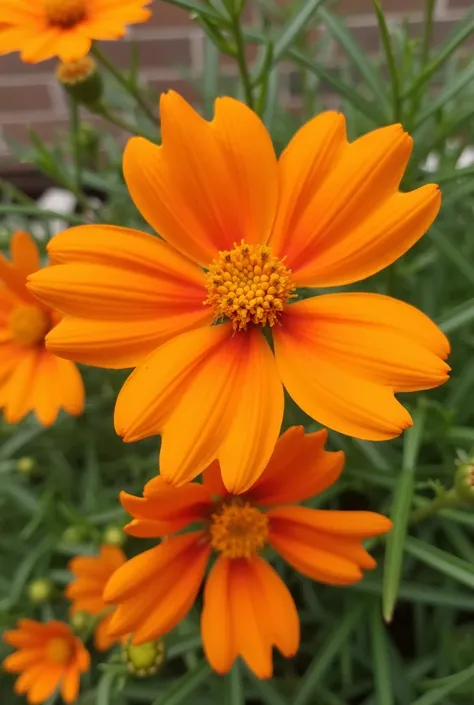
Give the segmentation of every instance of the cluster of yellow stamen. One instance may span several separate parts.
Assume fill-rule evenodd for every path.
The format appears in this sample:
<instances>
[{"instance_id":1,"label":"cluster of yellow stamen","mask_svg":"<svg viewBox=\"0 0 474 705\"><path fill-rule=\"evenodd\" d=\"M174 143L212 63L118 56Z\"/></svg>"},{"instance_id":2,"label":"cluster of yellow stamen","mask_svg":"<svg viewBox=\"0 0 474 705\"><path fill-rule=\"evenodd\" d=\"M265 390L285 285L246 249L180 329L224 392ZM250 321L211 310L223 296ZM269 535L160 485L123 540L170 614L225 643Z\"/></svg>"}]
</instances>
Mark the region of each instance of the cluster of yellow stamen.
<instances>
[{"instance_id":1,"label":"cluster of yellow stamen","mask_svg":"<svg viewBox=\"0 0 474 705\"><path fill-rule=\"evenodd\" d=\"M74 647L70 640L64 637L58 637L50 640L47 647L47 655L49 660L58 665L67 665L71 660L74 653Z\"/></svg>"},{"instance_id":2,"label":"cluster of yellow stamen","mask_svg":"<svg viewBox=\"0 0 474 705\"><path fill-rule=\"evenodd\" d=\"M231 559L250 558L263 550L268 538L268 519L266 515L249 503L238 498L234 498L221 504L217 511L211 515L209 526L209 532L212 547L226 557Z\"/></svg>"},{"instance_id":3,"label":"cluster of yellow stamen","mask_svg":"<svg viewBox=\"0 0 474 705\"><path fill-rule=\"evenodd\" d=\"M284 265L284 261L273 256L270 247L263 245L249 245L243 242L229 251L222 251L210 266L206 276L206 287L208 295L204 303L210 305L214 308L216 319L225 317L231 320L234 330L245 330L249 323L274 326L282 312L287 301L293 297L295 289L291 276L291 271Z\"/></svg>"},{"instance_id":4,"label":"cluster of yellow stamen","mask_svg":"<svg viewBox=\"0 0 474 705\"><path fill-rule=\"evenodd\" d=\"M85 81L90 76L96 71L96 62L88 55L77 61L66 63L60 63L56 71L56 77L60 83L69 85Z\"/></svg>"},{"instance_id":5,"label":"cluster of yellow stamen","mask_svg":"<svg viewBox=\"0 0 474 705\"><path fill-rule=\"evenodd\" d=\"M64 29L69 29L87 18L87 0L43 0L47 20L50 25Z\"/></svg>"},{"instance_id":6,"label":"cluster of yellow stamen","mask_svg":"<svg viewBox=\"0 0 474 705\"><path fill-rule=\"evenodd\" d=\"M43 341L52 324L50 317L45 311L38 307L25 305L14 309L10 315L9 320L9 328L14 340L21 345L28 347L32 347Z\"/></svg>"}]
</instances>

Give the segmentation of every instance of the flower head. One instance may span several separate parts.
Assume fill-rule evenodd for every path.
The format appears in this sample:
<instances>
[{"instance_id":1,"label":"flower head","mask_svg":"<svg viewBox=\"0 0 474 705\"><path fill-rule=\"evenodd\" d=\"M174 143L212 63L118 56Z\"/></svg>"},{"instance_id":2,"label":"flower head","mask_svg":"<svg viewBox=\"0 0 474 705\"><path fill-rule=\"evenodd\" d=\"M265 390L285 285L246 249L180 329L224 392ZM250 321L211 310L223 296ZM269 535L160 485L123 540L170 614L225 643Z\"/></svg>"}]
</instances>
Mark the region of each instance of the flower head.
<instances>
[{"instance_id":1,"label":"flower head","mask_svg":"<svg viewBox=\"0 0 474 705\"><path fill-rule=\"evenodd\" d=\"M10 423L16 423L33 410L39 421L46 426L53 424L61 407L73 415L81 414L84 404L84 390L81 377L75 365L46 350L44 342L46 334L50 331L60 318L56 312L38 301L26 288L26 277L41 268L38 250L33 240L27 233L19 231L14 234L11 243L11 262L0 254L0 407L4 407L4 417Z\"/></svg>"},{"instance_id":2,"label":"flower head","mask_svg":"<svg viewBox=\"0 0 474 705\"><path fill-rule=\"evenodd\" d=\"M173 91L161 97L162 147L133 137L124 154L124 173L132 198L146 220L163 238L112 226L85 226L64 232L52 239L48 249L60 265L31 278L31 290L68 316L48 337L48 347L58 354L88 364L113 368L136 367L118 397L115 415L116 430L127 442L162 434L160 469L166 479L179 486L199 474L214 458L219 460L227 490L236 493L248 490L268 462L281 428L284 404L283 385L300 408L323 425L358 438L382 441L396 436L413 423L410 416L393 394L435 387L447 380L449 344L442 332L420 311L398 300L376 294L353 293L327 294L294 301L298 287L331 287L361 280L391 264L421 237L437 216L441 194L434 184L403 194L398 189L413 143L399 124L378 129L351 143L346 140L344 116L329 111L303 125L277 161L269 135L258 117L247 106L231 98L217 99L214 120L207 122ZM273 351L262 333L273 336Z\"/></svg>"},{"instance_id":3,"label":"flower head","mask_svg":"<svg viewBox=\"0 0 474 705\"><path fill-rule=\"evenodd\" d=\"M20 674L14 686L16 694L26 694L29 703L35 705L47 701L59 686L65 703L74 703L79 693L80 674L86 672L90 665L89 655L81 640L74 635L68 625L58 621L43 623L27 619L19 620L17 629L5 632L2 639L19 650L8 656L3 662L3 668L10 672Z\"/></svg>"},{"instance_id":4,"label":"flower head","mask_svg":"<svg viewBox=\"0 0 474 705\"><path fill-rule=\"evenodd\" d=\"M73 558L69 563L68 568L74 574L75 578L68 586L65 593L66 597L72 601L71 611L72 615L85 613L91 615L96 616L107 610L108 605L103 601L103 590L109 579L117 569L125 563L126 558L122 550L116 546L102 545L99 556L82 556ZM106 651L119 640L109 637L108 628L113 614L109 611L98 624L95 633L94 641L96 649L100 651Z\"/></svg>"},{"instance_id":5,"label":"flower head","mask_svg":"<svg viewBox=\"0 0 474 705\"><path fill-rule=\"evenodd\" d=\"M288 590L276 572L260 554L269 545L298 571L317 581L337 585L355 583L363 577L362 570L374 568L376 563L362 546L362 539L389 531L391 521L376 513L314 510L295 504L323 491L337 480L343 465L343 453L324 451L326 430L306 435L301 427L292 427L280 437L269 463L260 478L250 490L238 496L229 494L222 483L219 465L216 461L205 470L203 484L194 483L178 488L167 485L161 476L152 480L145 486L143 499L122 492L121 503L134 518L125 529L132 536L147 538L167 536L158 546L131 559L113 575L106 587L104 596L107 601L118 605L109 627L114 637L133 632L133 644L141 644L160 637L175 627L192 607L203 580L207 564L213 554L216 558L206 582L201 627L204 648L211 666L220 673L228 672L237 656L241 656L258 677L267 678L272 675L272 645L288 658L296 653L299 643L299 621L295 605ZM177 533L198 523L201 527L189 533Z\"/></svg>"},{"instance_id":6,"label":"flower head","mask_svg":"<svg viewBox=\"0 0 474 705\"><path fill-rule=\"evenodd\" d=\"M0 0L2 24L0 31L0 55L20 50L22 60L29 63L36 63L57 55L63 62L74 62L85 56L90 51L92 40L114 40L124 36L126 25L144 22L150 18L152 12L145 6L150 4L151 0L66 0L24 0L20 3L16 0Z\"/></svg>"}]
</instances>

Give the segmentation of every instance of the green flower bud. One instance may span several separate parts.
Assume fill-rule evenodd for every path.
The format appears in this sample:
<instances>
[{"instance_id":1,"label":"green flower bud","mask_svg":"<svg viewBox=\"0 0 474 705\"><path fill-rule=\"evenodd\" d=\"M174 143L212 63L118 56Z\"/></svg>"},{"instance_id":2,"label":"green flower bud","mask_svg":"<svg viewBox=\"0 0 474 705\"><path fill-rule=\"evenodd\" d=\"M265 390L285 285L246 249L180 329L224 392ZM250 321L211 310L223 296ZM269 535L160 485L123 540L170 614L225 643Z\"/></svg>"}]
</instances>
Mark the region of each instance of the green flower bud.
<instances>
[{"instance_id":1,"label":"green flower bud","mask_svg":"<svg viewBox=\"0 0 474 705\"><path fill-rule=\"evenodd\" d=\"M96 62L89 55L75 62L62 63L57 67L56 76L58 81L70 95L74 98L76 102L91 107L99 103L103 92L103 84L101 75L97 70Z\"/></svg>"},{"instance_id":2,"label":"green flower bud","mask_svg":"<svg viewBox=\"0 0 474 705\"><path fill-rule=\"evenodd\" d=\"M70 624L74 632L78 635L83 635L88 633L91 627L94 617L90 613L83 611L78 611L71 615L70 620Z\"/></svg>"},{"instance_id":3,"label":"green flower bud","mask_svg":"<svg viewBox=\"0 0 474 705\"><path fill-rule=\"evenodd\" d=\"M16 468L18 472L25 475L29 475L33 473L36 468L36 460L31 457L23 457L18 459L16 464Z\"/></svg>"},{"instance_id":4,"label":"green flower bud","mask_svg":"<svg viewBox=\"0 0 474 705\"><path fill-rule=\"evenodd\" d=\"M159 639L140 645L135 645L128 643L123 646L123 656L128 668L129 672L139 677L145 677L153 675L163 663L165 659L165 645L163 639Z\"/></svg>"},{"instance_id":5,"label":"green flower bud","mask_svg":"<svg viewBox=\"0 0 474 705\"><path fill-rule=\"evenodd\" d=\"M55 592L55 587L52 581L48 578L39 578L41 579L36 579L29 583L28 588L28 596L31 602L38 604L42 604L49 601L53 596Z\"/></svg>"},{"instance_id":6,"label":"green flower bud","mask_svg":"<svg viewBox=\"0 0 474 705\"><path fill-rule=\"evenodd\" d=\"M469 504L474 504L474 456L463 461L459 462L455 475L454 487L458 498Z\"/></svg>"},{"instance_id":7,"label":"green flower bud","mask_svg":"<svg viewBox=\"0 0 474 705\"><path fill-rule=\"evenodd\" d=\"M120 547L125 543L126 537L121 526L115 525L109 525L105 530L102 537L103 543L112 545Z\"/></svg>"},{"instance_id":8,"label":"green flower bud","mask_svg":"<svg viewBox=\"0 0 474 705\"><path fill-rule=\"evenodd\" d=\"M71 525L64 530L62 537L63 541L70 544L77 544L82 542L87 539L88 535L87 531L84 527L75 525Z\"/></svg>"}]
</instances>

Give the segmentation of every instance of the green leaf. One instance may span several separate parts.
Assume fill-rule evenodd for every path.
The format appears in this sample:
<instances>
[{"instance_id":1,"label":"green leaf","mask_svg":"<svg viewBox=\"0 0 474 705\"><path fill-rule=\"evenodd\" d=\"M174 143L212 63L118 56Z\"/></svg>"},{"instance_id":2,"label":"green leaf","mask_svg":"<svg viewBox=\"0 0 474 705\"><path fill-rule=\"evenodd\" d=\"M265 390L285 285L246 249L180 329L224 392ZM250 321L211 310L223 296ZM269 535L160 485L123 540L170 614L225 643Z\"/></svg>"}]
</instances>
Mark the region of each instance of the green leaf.
<instances>
[{"instance_id":1,"label":"green leaf","mask_svg":"<svg viewBox=\"0 0 474 705\"><path fill-rule=\"evenodd\" d=\"M474 284L474 267L462 253L459 248L454 245L450 239L446 236L436 227L431 227L429 231L429 236L439 249L455 266L462 275L472 284Z\"/></svg>"},{"instance_id":2,"label":"green leaf","mask_svg":"<svg viewBox=\"0 0 474 705\"><path fill-rule=\"evenodd\" d=\"M382 104L386 118L390 119L390 105L386 98L385 84L381 76L375 67L373 62L355 39L353 34L338 17L323 7L319 9L319 16L324 22L327 29L341 46L351 61L351 65L358 69L359 72L373 92L377 100Z\"/></svg>"},{"instance_id":3,"label":"green leaf","mask_svg":"<svg viewBox=\"0 0 474 705\"><path fill-rule=\"evenodd\" d=\"M0 460L4 460L9 459L21 450L25 446L41 434L45 432L45 428L39 425L17 432L2 445L0 449Z\"/></svg>"},{"instance_id":4,"label":"green leaf","mask_svg":"<svg viewBox=\"0 0 474 705\"><path fill-rule=\"evenodd\" d=\"M230 673L225 679L224 692L224 702L228 705L245 705L245 700L242 680L241 665L239 661L235 661L235 662Z\"/></svg>"},{"instance_id":5,"label":"green leaf","mask_svg":"<svg viewBox=\"0 0 474 705\"><path fill-rule=\"evenodd\" d=\"M412 703L412 705L435 705L438 703L445 704L445 697L453 692L459 687L467 683L474 678L474 664L467 668L451 676L433 681L433 688Z\"/></svg>"},{"instance_id":6,"label":"green leaf","mask_svg":"<svg viewBox=\"0 0 474 705\"><path fill-rule=\"evenodd\" d=\"M96 701L96 705L112 705L112 700L111 700L113 684L113 676L110 674L105 674L100 680L97 688Z\"/></svg>"},{"instance_id":7,"label":"green leaf","mask_svg":"<svg viewBox=\"0 0 474 705\"><path fill-rule=\"evenodd\" d=\"M387 636L380 611L379 605L377 601L372 611L371 624L372 655L374 666L374 670L375 692L377 705L393 705L394 702L389 650Z\"/></svg>"},{"instance_id":8,"label":"green leaf","mask_svg":"<svg viewBox=\"0 0 474 705\"><path fill-rule=\"evenodd\" d=\"M184 10L189 14L195 14L217 22L223 23L228 22L227 18L222 17L218 12L207 4L204 4L195 0L166 0L169 4L177 6Z\"/></svg>"},{"instance_id":9,"label":"green leaf","mask_svg":"<svg viewBox=\"0 0 474 705\"><path fill-rule=\"evenodd\" d=\"M393 528L388 537L384 564L382 606L384 618L387 622L391 621L396 604L402 569L405 542L414 487L415 467L423 433L425 413L422 408L414 416L414 426L406 432L404 437L403 460L403 468L396 487L391 516L393 523Z\"/></svg>"},{"instance_id":10,"label":"green leaf","mask_svg":"<svg viewBox=\"0 0 474 705\"><path fill-rule=\"evenodd\" d=\"M295 697L291 705L312 705L315 701L314 699L320 682L347 640L352 631L361 620L365 612L365 603L356 603L341 617L325 641L320 647L318 652L309 666L301 680Z\"/></svg>"},{"instance_id":11,"label":"green leaf","mask_svg":"<svg viewBox=\"0 0 474 705\"><path fill-rule=\"evenodd\" d=\"M437 322L442 331L448 334L453 332L471 323L474 319L474 298L472 298L460 304L438 318Z\"/></svg>"},{"instance_id":12,"label":"green leaf","mask_svg":"<svg viewBox=\"0 0 474 705\"><path fill-rule=\"evenodd\" d=\"M470 588L474 588L474 566L467 562L421 540L409 537L406 541L405 549L408 554L441 573Z\"/></svg>"},{"instance_id":13,"label":"green leaf","mask_svg":"<svg viewBox=\"0 0 474 705\"><path fill-rule=\"evenodd\" d=\"M390 79L390 84L392 92L392 119L397 122L401 120L402 104L400 96L400 81L396 62L393 50L391 37L384 14L378 0L372 0L376 15L383 47L387 63Z\"/></svg>"},{"instance_id":14,"label":"green leaf","mask_svg":"<svg viewBox=\"0 0 474 705\"><path fill-rule=\"evenodd\" d=\"M273 63L277 64L286 53L302 30L307 28L308 24L324 0L306 0L302 4L300 9L289 21L282 31L274 46L273 53Z\"/></svg>"},{"instance_id":15,"label":"green leaf","mask_svg":"<svg viewBox=\"0 0 474 705\"><path fill-rule=\"evenodd\" d=\"M272 681L258 679L249 668L246 673L253 683L255 689L259 694L262 701L268 705L289 705L289 703L280 693L272 682Z\"/></svg>"},{"instance_id":16,"label":"green leaf","mask_svg":"<svg viewBox=\"0 0 474 705\"><path fill-rule=\"evenodd\" d=\"M153 705L177 705L190 702L186 699L202 685L209 676L212 671L206 661L202 661L197 667L190 671L185 675L178 679L162 694L154 701Z\"/></svg>"},{"instance_id":17,"label":"green leaf","mask_svg":"<svg viewBox=\"0 0 474 705\"><path fill-rule=\"evenodd\" d=\"M444 590L424 584L419 584L411 582L402 582L399 586L398 596L400 600L422 604L451 607L453 609L474 612L474 596L467 592L461 592L444 588ZM348 588L352 591L366 594L381 595L382 590L382 586L380 582L368 577L361 582L353 585Z\"/></svg>"},{"instance_id":18,"label":"green leaf","mask_svg":"<svg viewBox=\"0 0 474 705\"><path fill-rule=\"evenodd\" d=\"M474 60L465 69L458 72L455 78L447 83L445 88L437 94L436 99L430 99L428 108L419 117L412 131L417 130L427 120L444 107L471 83L474 77Z\"/></svg>"}]
</instances>

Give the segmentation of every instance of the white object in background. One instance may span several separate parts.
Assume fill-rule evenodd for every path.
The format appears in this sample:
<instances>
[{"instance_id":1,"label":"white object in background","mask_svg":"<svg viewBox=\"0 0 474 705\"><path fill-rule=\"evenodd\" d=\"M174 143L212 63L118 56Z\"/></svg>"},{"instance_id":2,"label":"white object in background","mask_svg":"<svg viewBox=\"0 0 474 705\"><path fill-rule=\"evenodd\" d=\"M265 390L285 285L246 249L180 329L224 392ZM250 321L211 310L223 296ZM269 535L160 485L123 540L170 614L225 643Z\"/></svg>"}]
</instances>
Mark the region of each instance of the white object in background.
<instances>
[{"instance_id":1,"label":"white object in background","mask_svg":"<svg viewBox=\"0 0 474 705\"><path fill-rule=\"evenodd\" d=\"M474 147L468 146L464 148L456 163L456 169L461 169L466 168L474 164Z\"/></svg>"},{"instance_id":2,"label":"white object in background","mask_svg":"<svg viewBox=\"0 0 474 705\"><path fill-rule=\"evenodd\" d=\"M69 191L59 188L51 187L45 191L37 201L37 205L39 209L66 215L74 213L76 207L77 201L76 197ZM53 235L65 230L68 226L67 222L59 218L49 220L49 226L50 230ZM41 240L45 239L45 230L41 223L36 223L31 226L31 232L36 238Z\"/></svg>"},{"instance_id":3,"label":"white object in background","mask_svg":"<svg viewBox=\"0 0 474 705\"><path fill-rule=\"evenodd\" d=\"M430 153L421 167L422 170L429 173L434 173L438 170L439 166L439 155L435 153Z\"/></svg>"}]
</instances>

